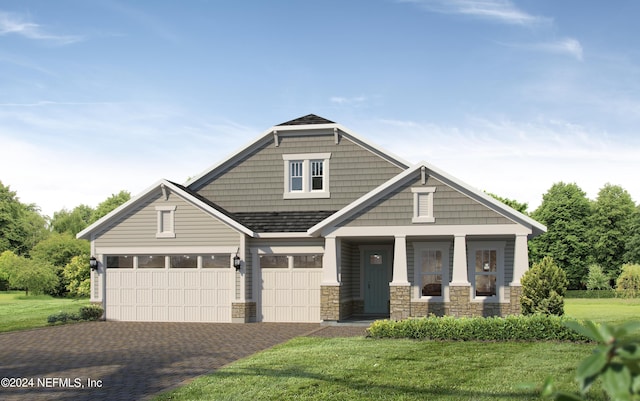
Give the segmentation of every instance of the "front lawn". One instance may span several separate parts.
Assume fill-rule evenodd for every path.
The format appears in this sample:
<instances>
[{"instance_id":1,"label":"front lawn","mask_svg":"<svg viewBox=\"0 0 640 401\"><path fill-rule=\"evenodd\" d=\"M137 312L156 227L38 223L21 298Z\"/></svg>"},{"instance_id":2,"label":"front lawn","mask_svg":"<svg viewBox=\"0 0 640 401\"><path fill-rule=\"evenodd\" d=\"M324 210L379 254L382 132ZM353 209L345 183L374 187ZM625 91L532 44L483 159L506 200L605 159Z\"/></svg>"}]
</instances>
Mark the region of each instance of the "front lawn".
<instances>
[{"instance_id":1,"label":"front lawn","mask_svg":"<svg viewBox=\"0 0 640 401\"><path fill-rule=\"evenodd\" d=\"M565 315L582 320L592 320L598 322L618 325L630 320L640 320L640 298L596 298L592 299L578 298L565 298Z\"/></svg>"},{"instance_id":2,"label":"front lawn","mask_svg":"<svg viewBox=\"0 0 640 401\"><path fill-rule=\"evenodd\" d=\"M4 332L27 329L38 327L47 326L47 316L61 312L77 313L80 307L89 305L89 299L82 299L78 300L63 298L54 298L47 295L29 296L25 296L23 291L10 291L6 292L0 292L0 332Z\"/></svg>"}]
</instances>

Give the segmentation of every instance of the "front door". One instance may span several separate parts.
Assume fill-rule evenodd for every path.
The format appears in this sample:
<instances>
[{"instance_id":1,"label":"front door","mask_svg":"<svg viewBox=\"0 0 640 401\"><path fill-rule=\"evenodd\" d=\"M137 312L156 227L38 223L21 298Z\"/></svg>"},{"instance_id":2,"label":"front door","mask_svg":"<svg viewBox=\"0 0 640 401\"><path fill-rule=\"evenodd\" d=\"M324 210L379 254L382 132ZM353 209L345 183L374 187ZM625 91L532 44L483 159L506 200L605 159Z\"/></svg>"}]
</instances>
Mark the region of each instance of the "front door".
<instances>
[{"instance_id":1,"label":"front door","mask_svg":"<svg viewBox=\"0 0 640 401\"><path fill-rule=\"evenodd\" d=\"M364 312L367 314L389 314L389 300L390 296L389 283L391 280L391 270L390 251L382 249L373 249L364 251Z\"/></svg>"}]
</instances>

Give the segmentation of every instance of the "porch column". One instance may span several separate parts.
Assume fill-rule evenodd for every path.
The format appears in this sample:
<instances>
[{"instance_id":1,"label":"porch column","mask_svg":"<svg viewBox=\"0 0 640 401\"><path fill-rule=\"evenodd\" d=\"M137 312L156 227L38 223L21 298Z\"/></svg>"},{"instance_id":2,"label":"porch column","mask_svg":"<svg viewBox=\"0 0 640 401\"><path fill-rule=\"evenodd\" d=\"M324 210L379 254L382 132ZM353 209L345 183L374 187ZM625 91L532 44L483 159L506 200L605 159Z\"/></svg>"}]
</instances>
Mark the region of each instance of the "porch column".
<instances>
[{"instance_id":1,"label":"porch column","mask_svg":"<svg viewBox=\"0 0 640 401\"><path fill-rule=\"evenodd\" d=\"M525 234L516 234L515 241L514 257L513 278L511 284L512 286L517 285L521 285L520 281L522 277L527 270L529 266L528 256L527 235Z\"/></svg>"},{"instance_id":2,"label":"porch column","mask_svg":"<svg viewBox=\"0 0 640 401\"><path fill-rule=\"evenodd\" d=\"M340 249L340 241L333 237L325 237L325 247L323 259L322 276L320 300L320 318L324 321L336 321L340 320L340 283L338 277L338 272Z\"/></svg>"},{"instance_id":3,"label":"porch column","mask_svg":"<svg viewBox=\"0 0 640 401\"><path fill-rule=\"evenodd\" d=\"M399 320L408 318L411 314L411 309L410 284L408 280L407 252L406 249L406 236L395 236L393 271L393 281L389 284L390 292L390 318L394 320Z\"/></svg>"},{"instance_id":4,"label":"porch column","mask_svg":"<svg viewBox=\"0 0 640 401\"><path fill-rule=\"evenodd\" d=\"M337 239L334 237L327 237L325 240L325 247L323 259L322 276L322 285L339 285L338 276L338 264Z\"/></svg>"},{"instance_id":5,"label":"porch column","mask_svg":"<svg viewBox=\"0 0 640 401\"><path fill-rule=\"evenodd\" d=\"M460 235L456 234L454 238L453 272L451 285L458 286L470 286L470 282L468 281L467 264L466 237L465 235Z\"/></svg>"},{"instance_id":6,"label":"porch column","mask_svg":"<svg viewBox=\"0 0 640 401\"><path fill-rule=\"evenodd\" d=\"M406 236L395 236L394 254L393 271L393 276L392 285L409 285L408 276L407 256L406 245Z\"/></svg>"}]
</instances>

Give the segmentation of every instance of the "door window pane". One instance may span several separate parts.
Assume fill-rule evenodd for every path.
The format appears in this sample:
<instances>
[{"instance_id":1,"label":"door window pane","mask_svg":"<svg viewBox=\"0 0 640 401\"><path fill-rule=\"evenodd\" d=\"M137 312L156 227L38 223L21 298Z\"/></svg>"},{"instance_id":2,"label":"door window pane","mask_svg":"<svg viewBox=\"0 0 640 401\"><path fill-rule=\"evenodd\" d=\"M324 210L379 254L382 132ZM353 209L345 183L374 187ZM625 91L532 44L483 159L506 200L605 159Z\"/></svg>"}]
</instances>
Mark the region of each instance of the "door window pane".
<instances>
[{"instance_id":1,"label":"door window pane","mask_svg":"<svg viewBox=\"0 0 640 401\"><path fill-rule=\"evenodd\" d=\"M288 268L288 257L285 255L260 255L260 268Z\"/></svg>"},{"instance_id":2,"label":"door window pane","mask_svg":"<svg viewBox=\"0 0 640 401\"><path fill-rule=\"evenodd\" d=\"M170 268L197 268L197 255L172 255L170 258Z\"/></svg>"},{"instance_id":3,"label":"door window pane","mask_svg":"<svg viewBox=\"0 0 640 401\"><path fill-rule=\"evenodd\" d=\"M202 255L202 268L230 268L230 254L210 254L208 255Z\"/></svg>"},{"instance_id":4,"label":"door window pane","mask_svg":"<svg viewBox=\"0 0 640 401\"><path fill-rule=\"evenodd\" d=\"M322 268L322 254L316 254L314 255L297 255L293 256L293 268Z\"/></svg>"},{"instance_id":5,"label":"door window pane","mask_svg":"<svg viewBox=\"0 0 640 401\"><path fill-rule=\"evenodd\" d=\"M138 256L138 268L165 268L165 256L151 255L149 256Z\"/></svg>"},{"instance_id":6,"label":"door window pane","mask_svg":"<svg viewBox=\"0 0 640 401\"><path fill-rule=\"evenodd\" d=\"M133 268L133 256L119 256L121 255L115 256L107 256L106 259L107 263L106 268Z\"/></svg>"}]
</instances>

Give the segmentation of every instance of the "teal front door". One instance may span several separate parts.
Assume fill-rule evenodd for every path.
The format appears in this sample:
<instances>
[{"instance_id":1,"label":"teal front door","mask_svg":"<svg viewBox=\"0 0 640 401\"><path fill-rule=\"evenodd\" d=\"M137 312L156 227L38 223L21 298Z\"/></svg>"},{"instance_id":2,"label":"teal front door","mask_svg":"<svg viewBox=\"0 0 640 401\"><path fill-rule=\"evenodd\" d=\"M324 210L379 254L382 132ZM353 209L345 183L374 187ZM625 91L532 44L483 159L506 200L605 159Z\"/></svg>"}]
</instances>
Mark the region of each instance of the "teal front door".
<instances>
[{"instance_id":1,"label":"teal front door","mask_svg":"<svg viewBox=\"0 0 640 401\"><path fill-rule=\"evenodd\" d=\"M389 314L389 300L390 294L389 287L389 283L391 279L391 263L388 250L376 249L364 251L364 312L367 314Z\"/></svg>"}]
</instances>

